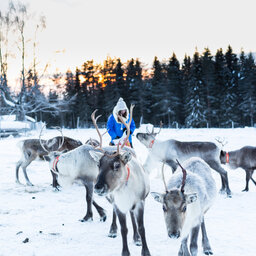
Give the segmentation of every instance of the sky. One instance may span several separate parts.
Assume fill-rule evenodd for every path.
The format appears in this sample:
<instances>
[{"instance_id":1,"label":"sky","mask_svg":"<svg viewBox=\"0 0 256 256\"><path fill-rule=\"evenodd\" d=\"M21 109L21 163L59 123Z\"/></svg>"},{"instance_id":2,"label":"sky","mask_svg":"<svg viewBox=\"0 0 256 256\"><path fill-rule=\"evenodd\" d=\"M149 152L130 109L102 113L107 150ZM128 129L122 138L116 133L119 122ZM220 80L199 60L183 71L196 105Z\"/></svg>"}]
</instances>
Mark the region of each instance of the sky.
<instances>
[{"instance_id":1,"label":"sky","mask_svg":"<svg viewBox=\"0 0 256 256\"><path fill-rule=\"evenodd\" d=\"M46 29L39 34L38 54L39 64L42 68L50 62L49 72L59 71L64 72L69 68L74 71L77 66L79 67L87 60L93 59L98 63L103 61L107 56L120 57L123 62L131 58L139 58L143 63L151 65L155 55L161 60L167 60L174 51L179 60L183 60L185 54L192 56L196 48L201 54L207 46L214 55L217 49L221 48L225 51L230 43L235 52L240 53L242 47L245 52L256 52L256 36L254 32L256 22L255 9L256 5L254 0L175 0L131 0L127 1L121 0L24 0L23 3L27 4L30 13L35 13L37 17L43 14L46 18ZM20 72L18 68L20 61L16 55L9 67L12 71L12 75ZM4 11L8 5L9 0L0 0L0 10ZM32 37L34 28L27 30L27 39ZM28 56L31 49L27 49Z\"/></svg>"}]
</instances>

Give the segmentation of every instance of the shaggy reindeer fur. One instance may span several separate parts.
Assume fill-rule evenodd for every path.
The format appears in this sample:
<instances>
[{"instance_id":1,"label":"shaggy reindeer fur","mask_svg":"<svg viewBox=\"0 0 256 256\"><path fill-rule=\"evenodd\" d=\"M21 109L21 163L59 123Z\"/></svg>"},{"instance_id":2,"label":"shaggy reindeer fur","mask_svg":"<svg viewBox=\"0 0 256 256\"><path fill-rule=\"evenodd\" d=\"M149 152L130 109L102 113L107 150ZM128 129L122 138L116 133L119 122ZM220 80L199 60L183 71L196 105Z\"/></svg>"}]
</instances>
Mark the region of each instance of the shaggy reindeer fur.
<instances>
[{"instance_id":1,"label":"shaggy reindeer fur","mask_svg":"<svg viewBox=\"0 0 256 256\"><path fill-rule=\"evenodd\" d=\"M101 152L90 151L90 153L99 166L99 175L95 187L95 191L98 195L110 197L115 210L118 216L121 227L121 231L123 243L122 256L129 256L130 254L127 242L127 234L128 230L126 224L126 214L130 211L131 216L135 216L136 220L132 217L134 232L136 235L137 224L141 239L142 247L141 256L150 256L150 254L146 241L143 217L144 213L144 207L145 199L149 192L149 182L148 175L144 170L136 158L129 152L122 152L114 157L108 155ZM136 243L138 238L134 238Z\"/></svg>"},{"instance_id":2,"label":"shaggy reindeer fur","mask_svg":"<svg viewBox=\"0 0 256 256\"><path fill-rule=\"evenodd\" d=\"M185 183L184 192L182 192L180 188L183 180L183 174L180 168L180 166L170 179L168 184L166 193L162 194L151 192L155 200L163 204L164 215L168 234L170 238L177 238L181 237L182 241L179 253L179 256L183 255L184 256L197 255L197 245L198 233L201 225L204 253L208 255L213 253L212 252L205 229L204 215L209 209L213 203L216 193L216 185L211 173L211 169L202 159L194 157L183 163L183 167L187 172ZM187 240L190 235L191 240L190 247L190 253L187 247Z\"/></svg>"},{"instance_id":3,"label":"shaggy reindeer fur","mask_svg":"<svg viewBox=\"0 0 256 256\"><path fill-rule=\"evenodd\" d=\"M221 177L222 185L221 192L226 191L228 197L231 197L231 192L229 186L227 173L225 169L221 167L220 158L220 150L216 144L211 142L183 142L171 139L164 141L160 141L155 139L156 134L152 133L137 133L136 138L149 149L149 153L147 158L143 166L149 172L157 163L164 162L172 168L173 172L176 170L177 166L176 158L177 159L182 162L192 157L199 157L203 159L210 167L219 173Z\"/></svg>"},{"instance_id":4,"label":"shaggy reindeer fur","mask_svg":"<svg viewBox=\"0 0 256 256\"><path fill-rule=\"evenodd\" d=\"M65 153L55 152L51 152L48 156L44 156L45 160L49 162L49 166L56 176L58 181L61 186L67 186L72 185L75 181L80 180L85 187L86 191L87 211L86 215L82 219L82 221L91 221L93 218L92 208L92 204L93 204L101 217L102 222L106 220L106 215L104 209L99 206L93 199L93 194L94 184L98 175L99 171L97 164L91 156L89 151L97 151L93 146L89 145L83 145L75 149ZM136 155L133 149L125 147L124 150L130 153ZM116 147L106 147L105 150L112 152L116 150ZM56 165L55 170L53 170L54 162L59 155L58 161Z\"/></svg>"},{"instance_id":5,"label":"shaggy reindeer fur","mask_svg":"<svg viewBox=\"0 0 256 256\"><path fill-rule=\"evenodd\" d=\"M28 165L38 157L38 158L43 159L44 156L48 154L43 148L40 143L40 139L27 139L25 140L19 141L17 145L20 149L22 154L21 159L17 162L16 167L16 182L20 184L19 177L19 168L21 167L23 171L24 176L26 180L26 184L31 186L33 185L30 181L27 175L26 169ZM68 151L78 147L82 145L82 144L79 140L75 140L71 138L67 137L58 136L53 138L46 141L44 140L41 141L43 144L46 150L51 151L64 151L64 150ZM57 187L56 177L55 177L54 173L52 173L53 179L53 187ZM64 139L63 144L62 143L63 138ZM60 148L58 147L62 144Z\"/></svg>"}]
</instances>

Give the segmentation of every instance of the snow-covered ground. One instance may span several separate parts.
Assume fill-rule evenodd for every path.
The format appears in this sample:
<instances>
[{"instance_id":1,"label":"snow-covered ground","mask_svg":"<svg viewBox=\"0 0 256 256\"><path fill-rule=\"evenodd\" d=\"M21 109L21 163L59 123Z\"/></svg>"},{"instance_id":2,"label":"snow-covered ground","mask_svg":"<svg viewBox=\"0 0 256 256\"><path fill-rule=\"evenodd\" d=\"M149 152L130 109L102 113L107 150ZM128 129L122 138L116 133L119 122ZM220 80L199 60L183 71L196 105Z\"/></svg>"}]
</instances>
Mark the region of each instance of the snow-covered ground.
<instances>
[{"instance_id":1,"label":"snow-covered ground","mask_svg":"<svg viewBox=\"0 0 256 256\"><path fill-rule=\"evenodd\" d=\"M65 188L58 192L53 191L51 187L51 176L47 163L42 161L35 161L27 168L29 177L35 186L31 187L15 184L15 165L21 155L15 143L24 138L7 138L0 141L0 256L53 256L57 255L68 256L95 255L112 256L121 254L121 235L114 239L107 237L111 221L112 209L110 204L103 198L95 196L95 200L107 210L108 217L105 223L100 222L99 216L93 207L94 217L93 222L83 223L77 221L85 215L86 207L84 187L78 184ZM256 226L256 187L250 182L250 192L241 192L245 185L245 172L241 169L229 170L225 167L228 171L230 187L233 194L233 198L228 198L224 195L218 195L214 205L206 215L205 220L210 241L214 255L225 256L254 256L256 252L255 234ZM228 141L225 150L234 150L246 145L256 145L256 129L252 128L243 129L163 129L157 137L162 140L172 138L184 141L215 141L215 137L225 137ZM145 226L148 245L152 256L164 256L177 255L180 241L168 239L161 206L149 195L146 200L145 215ZM79 130L64 130L64 135L79 139L84 143L90 137L97 138L96 131L92 129L81 129ZM141 248L134 245L132 241L132 231L130 218L127 218L129 231L128 236L129 248L132 255L140 255ZM147 150L134 136L133 141L135 149L142 163L146 160ZM155 178L153 173L151 180L151 191L164 191L161 179ZM49 138L58 135L56 131L47 130L43 138ZM220 186L220 177L215 171L213 174L219 190ZM103 138L104 145L108 144L109 138L107 134ZM39 132L35 132L26 138L38 137ZM20 169L20 180L25 184L22 171ZM203 255L200 240L199 242L199 255ZM27 237L29 242L22 243Z\"/></svg>"}]
</instances>

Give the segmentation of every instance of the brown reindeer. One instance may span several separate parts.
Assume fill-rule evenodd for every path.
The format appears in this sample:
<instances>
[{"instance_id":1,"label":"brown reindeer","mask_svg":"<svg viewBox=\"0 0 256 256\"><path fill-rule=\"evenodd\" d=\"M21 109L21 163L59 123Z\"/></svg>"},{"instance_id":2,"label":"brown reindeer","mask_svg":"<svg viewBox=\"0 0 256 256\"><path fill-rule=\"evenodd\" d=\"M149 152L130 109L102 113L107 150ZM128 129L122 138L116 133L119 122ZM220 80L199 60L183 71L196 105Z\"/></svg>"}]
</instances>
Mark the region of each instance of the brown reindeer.
<instances>
[{"instance_id":1,"label":"brown reindeer","mask_svg":"<svg viewBox=\"0 0 256 256\"><path fill-rule=\"evenodd\" d=\"M27 175L26 169L28 165L38 157L41 159L50 152L55 151L69 151L78 147L82 145L82 142L65 136L58 136L48 140L41 140L41 133L39 139L28 139L18 142L18 146L21 150L22 154L21 159L17 162L16 167L16 182L20 184L19 177L19 168L21 167L23 171L24 176L26 180L26 185L33 186L29 179ZM56 175L51 171L53 178L53 187L57 188L58 184L56 179Z\"/></svg>"}]
</instances>

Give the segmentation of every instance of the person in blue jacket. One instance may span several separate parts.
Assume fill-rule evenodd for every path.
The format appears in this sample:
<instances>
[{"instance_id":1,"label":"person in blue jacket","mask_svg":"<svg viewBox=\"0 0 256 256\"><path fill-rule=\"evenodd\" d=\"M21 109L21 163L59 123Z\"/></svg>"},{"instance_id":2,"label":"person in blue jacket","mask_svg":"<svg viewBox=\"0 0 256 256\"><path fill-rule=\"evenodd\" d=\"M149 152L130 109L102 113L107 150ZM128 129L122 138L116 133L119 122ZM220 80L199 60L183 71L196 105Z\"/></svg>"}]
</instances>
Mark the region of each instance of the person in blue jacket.
<instances>
[{"instance_id":1,"label":"person in blue jacket","mask_svg":"<svg viewBox=\"0 0 256 256\"><path fill-rule=\"evenodd\" d=\"M115 145L114 141L113 140L121 138L126 131L126 128L124 124L123 125L119 119L118 121L118 114L122 116L125 122L128 123L130 120L129 110L128 109L125 102L124 102L123 98L119 98L119 99L116 105L113 110L113 112L109 117L107 123L107 130L109 134L111 137L111 141L108 145ZM132 135L136 127L135 124L134 120L132 119L130 126L130 131L129 142L131 146L132 147L133 147L132 142Z\"/></svg>"}]
</instances>

